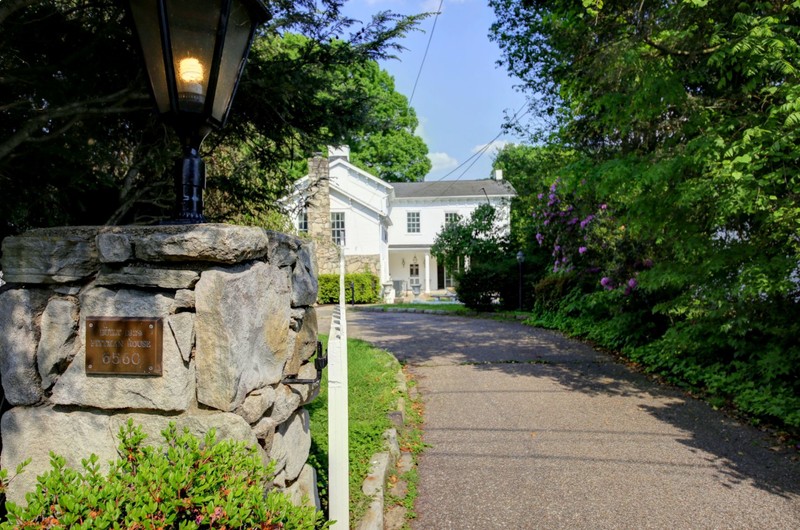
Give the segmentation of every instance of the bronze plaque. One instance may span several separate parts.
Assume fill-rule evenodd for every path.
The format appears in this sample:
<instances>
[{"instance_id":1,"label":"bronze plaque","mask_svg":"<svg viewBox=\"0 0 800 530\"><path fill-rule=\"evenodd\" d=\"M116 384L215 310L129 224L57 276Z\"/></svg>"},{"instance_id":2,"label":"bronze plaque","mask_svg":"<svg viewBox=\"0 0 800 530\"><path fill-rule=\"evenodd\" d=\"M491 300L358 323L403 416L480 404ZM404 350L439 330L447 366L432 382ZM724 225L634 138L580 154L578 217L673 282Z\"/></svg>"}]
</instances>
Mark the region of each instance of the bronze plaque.
<instances>
[{"instance_id":1,"label":"bronze plaque","mask_svg":"<svg viewBox=\"0 0 800 530\"><path fill-rule=\"evenodd\" d=\"M162 376L162 352L163 324L161 318L133 317L86 317L86 374L147 375Z\"/></svg>"}]
</instances>

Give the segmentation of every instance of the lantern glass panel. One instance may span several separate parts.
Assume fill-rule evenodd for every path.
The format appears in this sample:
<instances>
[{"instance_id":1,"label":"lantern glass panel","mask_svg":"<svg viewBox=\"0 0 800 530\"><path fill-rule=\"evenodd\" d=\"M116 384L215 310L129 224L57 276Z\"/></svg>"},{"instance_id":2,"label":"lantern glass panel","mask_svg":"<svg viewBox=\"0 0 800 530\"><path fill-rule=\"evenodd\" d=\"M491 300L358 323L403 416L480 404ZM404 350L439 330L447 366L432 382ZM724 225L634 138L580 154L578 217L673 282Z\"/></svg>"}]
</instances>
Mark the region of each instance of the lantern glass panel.
<instances>
[{"instance_id":1,"label":"lantern glass panel","mask_svg":"<svg viewBox=\"0 0 800 530\"><path fill-rule=\"evenodd\" d=\"M159 113L167 113L170 108L170 103L165 71L163 49L161 40L158 7L158 3L146 0L130 0L131 11L142 48L146 67L148 71L148 76Z\"/></svg>"},{"instance_id":2,"label":"lantern glass panel","mask_svg":"<svg viewBox=\"0 0 800 530\"><path fill-rule=\"evenodd\" d=\"M195 0L171 0L167 5L167 14L170 31L171 46L178 100L178 110L184 112L201 113L204 109L208 92L209 79L219 22L220 0L202 3L202 9Z\"/></svg>"},{"instance_id":3,"label":"lantern glass panel","mask_svg":"<svg viewBox=\"0 0 800 530\"><path fill-rule=\"evenodd\" d=\"M232 6L228 22L227 31L222 51L218 81L212 109L212 117L224 124L244 63L244 58L248 48L255 21L243 2L235 1Z\"/></svg>"}]
</instances>

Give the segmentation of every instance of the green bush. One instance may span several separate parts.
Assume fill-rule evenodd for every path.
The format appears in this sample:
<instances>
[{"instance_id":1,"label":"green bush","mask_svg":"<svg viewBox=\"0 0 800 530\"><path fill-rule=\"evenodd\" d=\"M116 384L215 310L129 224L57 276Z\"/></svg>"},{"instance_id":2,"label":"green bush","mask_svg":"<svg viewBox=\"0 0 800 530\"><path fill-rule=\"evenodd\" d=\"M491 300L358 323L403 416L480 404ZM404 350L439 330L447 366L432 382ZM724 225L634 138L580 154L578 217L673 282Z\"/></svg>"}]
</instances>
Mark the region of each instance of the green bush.
<instances>
[{"instance_id":1,"label":"green bush","mask_svg":"<svg viewBox=\"0 0 800 530\"><path fill-rule=\"evenodd\" d=\"M352 303L352 290L351 283L355 291L355 303L362 304L380 302L380 292L381 286L378 277L371 273L351 273L345 275L345 302ZM322 304L339 303L339 274L320 274L318 280L319 284L318 303Z\"/></svg>"},{"instance_id":2,"label":"green bush","mask_svg":"<svg viewBox=\"0 0 800 530\"><path fill-rule=\"evenodd\" d=\"M459 299L469 309L480 311L489 311L497 309L514 310L519 307L519 265L515 259L502 257L471 264L470 268L456 275L457 285L456 289ZM526 307L530 306L531 291L529 277L524 277L523 282L523 299Z\"/></svg>"},{"instance_id":3,"label":"green bush","mask_svg":"<svg viewBox=\"0 0 800 530\"><path fill-rule=\"evenodd\" d=\"M210 528L312 529L326 527L321 514L312 508L294 506L286 495L275 490L266 491L272 474L262 463L257 451L242 442L224 441L217 443L213 430L201 441L186 431L180 435L173 423L162 433L166 442L163 447L144 446L145 434L130 421L119 432L121 459L112 462L107 475L100 474L97 455L82 460L83 472L67 468L64 458L51 453L51 470L38 477L36 489L26 495L27 508L7 502L8 518L0 524L0 529L28 528L179 528L183 529ZM3 486L9 483L3 469Z\"/></svg>"}]
</instances>

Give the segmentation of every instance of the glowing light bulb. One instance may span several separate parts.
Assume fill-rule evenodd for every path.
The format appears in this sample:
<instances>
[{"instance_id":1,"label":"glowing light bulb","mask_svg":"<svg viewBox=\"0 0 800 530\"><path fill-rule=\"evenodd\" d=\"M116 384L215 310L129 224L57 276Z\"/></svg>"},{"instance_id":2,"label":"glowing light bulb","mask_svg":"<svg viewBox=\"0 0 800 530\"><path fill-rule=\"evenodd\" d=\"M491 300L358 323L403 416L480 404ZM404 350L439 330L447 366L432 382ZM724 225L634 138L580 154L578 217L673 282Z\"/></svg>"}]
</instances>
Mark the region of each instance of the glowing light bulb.
<instances>
[{"instance_id":1,"label":"glowing light bulb","mask_svg":"<svg viewBox=\"0 0 800 530\"><path fill-rule=\"evenodd\" d=\"M181 92L203 96L203 88L202 83L204 79L204 69L202 63L197 59L192 57L188 57L180 60L178 67L178 75L181 82L182 88Z\"/></svg>"},{"instance_id":2,"label":"glowing light bulb","mask_svg":"<svg viewBox=\"0 0 800 530\"><path fill-rule=\"evenodd\" d=\"M179 64L179 75L182 81L189 83L201 83L204 75L203 66L198 59L189 56L188 58L182 59Z\"/></svg>"}]
</instances>

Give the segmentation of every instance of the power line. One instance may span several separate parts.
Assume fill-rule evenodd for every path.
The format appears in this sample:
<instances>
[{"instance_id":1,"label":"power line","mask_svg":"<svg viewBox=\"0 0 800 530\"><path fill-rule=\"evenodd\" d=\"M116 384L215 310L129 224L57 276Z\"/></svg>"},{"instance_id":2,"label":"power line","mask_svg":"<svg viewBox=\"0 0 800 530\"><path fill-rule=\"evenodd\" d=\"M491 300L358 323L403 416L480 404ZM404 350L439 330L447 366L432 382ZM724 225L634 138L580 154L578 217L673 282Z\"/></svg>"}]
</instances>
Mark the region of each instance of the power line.
<instances>
[{"instance_id":1,"label":"power line","mask_svg":"<svg viewBox=\"0 0 800 530\"><path fill-rule=\"evenodd\" d=\"M440 0L438 9L437 9L429 37L422 60L413 86L411 95L409 99L409 108L414 97L417 86L426 60L433 36L435 31L438 18L441 13L444 0Z\"/></svg>"},{"instance_id":2,"label":"power line","mask_svg":"<svg viewBox=\"0 0 800 530\"><path fill-rule=\"evenodd\" d=\"M438 181L444 180L446 178L456 172L472 160L472 163L454 180L459 180L477 161L489 148L495 140L497 140L503 133L502 129L496 136L484 145L481 149L474 153L455 168L437 180ZM512 117L512 119L509 123L510 125L515 123L529 113L530 109L529 107L522 115L518 115L527 104L525 102L515 113Z\"/></svg>"},{"instance_id":3,"label":"power line","mask_svg":"<svg viewBox=\"0 0 800 530\"><path fill-rule=\"evenodd\" d=\"M457 178L452 180L449 186L440 192L439 197L443 196L451 187L463 177L466 173L489 148L495 140L497 140L503 133L502 129L493 139L488 142L479 150L451 171L439 179L434 181L430 181L426 187L421 189L424 190L436 183L443 181L448 176L454 173L472 160L470 164ZM520 115L520 111L527 105L527 101L515 112L509 124L513 124L517 122L530 112L530 106L525 112Z\"/></svg>"}]
</instances>

